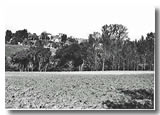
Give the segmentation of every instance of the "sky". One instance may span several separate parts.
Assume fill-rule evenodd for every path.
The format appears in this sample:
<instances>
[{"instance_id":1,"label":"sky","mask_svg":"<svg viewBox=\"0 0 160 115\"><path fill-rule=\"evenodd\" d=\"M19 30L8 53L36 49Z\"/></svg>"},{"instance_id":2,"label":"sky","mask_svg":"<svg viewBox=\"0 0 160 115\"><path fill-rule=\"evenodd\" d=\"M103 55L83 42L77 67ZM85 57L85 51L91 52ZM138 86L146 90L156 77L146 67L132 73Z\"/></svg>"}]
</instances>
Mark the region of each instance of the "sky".
<instances>
[{"instance_id":1,"label":"sky","mask_svg":"<svg viewBox=\"0 0 160 115\"><path fill-rule=\"evenodd\" d=\"M88 38L88 35L94 32L100 32L101 34L101 29L103 25L108 24L122 24L128 28L128 35L131 40L138 39L143 35L145 36L148 32L155 32L155 11L154 7L148 6L137 5L113 4L109 4L106 2L93 2L91 1L86 3L84 2L76 3L72 1L68 2L60 1L62 2L30 2L32 1L26 2L19 2L21 1L14 2L8 1L7 6L5 9L5 29L13 30L11 31L14 32L17 30L26 29L30 32L39 34L44 31L56 35L59 33L64 33L70 36L81 38Z\"/></svg>"}]
</instances>

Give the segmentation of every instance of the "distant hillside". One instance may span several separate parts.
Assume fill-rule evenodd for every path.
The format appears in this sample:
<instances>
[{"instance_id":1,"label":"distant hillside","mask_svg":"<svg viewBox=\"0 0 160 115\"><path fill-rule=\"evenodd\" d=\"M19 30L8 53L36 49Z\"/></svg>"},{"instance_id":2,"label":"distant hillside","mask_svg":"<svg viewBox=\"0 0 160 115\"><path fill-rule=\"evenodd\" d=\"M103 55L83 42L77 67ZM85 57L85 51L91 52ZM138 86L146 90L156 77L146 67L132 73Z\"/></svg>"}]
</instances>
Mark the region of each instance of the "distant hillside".
<instances>
[{"instance_id":1,"label":"distant hillside","mask_svg":"<svg viewBox=\"0 0 160 115\"><path fill-rule=\"evenodd\" d=\"M8 56L6 57L10 56L15 53L20 51L24 49L28 49L30 47L26 46L16 45L11 45L5 44L5 56Z\"/></svg>"}]
</instances>

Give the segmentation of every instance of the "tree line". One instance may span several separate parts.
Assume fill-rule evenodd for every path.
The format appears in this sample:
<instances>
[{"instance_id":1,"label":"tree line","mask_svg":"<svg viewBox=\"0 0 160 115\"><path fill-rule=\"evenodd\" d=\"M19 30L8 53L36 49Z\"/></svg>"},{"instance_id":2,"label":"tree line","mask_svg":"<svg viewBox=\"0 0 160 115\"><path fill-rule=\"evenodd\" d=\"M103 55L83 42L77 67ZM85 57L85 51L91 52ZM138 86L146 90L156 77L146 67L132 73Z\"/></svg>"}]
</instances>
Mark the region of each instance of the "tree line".
<instances>
[{"instance_id":1,"label":"tree line","mask_svg":"<svg viewBox=\"0 0 160 115\"><path fill-rule=\"evenodd\" d=\"M102 27L102 33L96 32L89 34L88 39L80 39L69 36L69 37L65 34L60 34L56 36L46 32L42 32L39 36L35 33L32 34L25 29L23 30L19 30L13 33L9 30L6 31L5 42L7 44L13 44L13 45L17 44L26 45L30 48L17 52L9 57L10 58L6 57L6 71L96 71L119 70L132 70L136 71L141 70L154 70L154 49L155 33L151 32L147 33L146 37L142 36L138 39L131 41L128 35L128 30L124 25L120 24L107 24Z\"/></svg>"}]
</instances>

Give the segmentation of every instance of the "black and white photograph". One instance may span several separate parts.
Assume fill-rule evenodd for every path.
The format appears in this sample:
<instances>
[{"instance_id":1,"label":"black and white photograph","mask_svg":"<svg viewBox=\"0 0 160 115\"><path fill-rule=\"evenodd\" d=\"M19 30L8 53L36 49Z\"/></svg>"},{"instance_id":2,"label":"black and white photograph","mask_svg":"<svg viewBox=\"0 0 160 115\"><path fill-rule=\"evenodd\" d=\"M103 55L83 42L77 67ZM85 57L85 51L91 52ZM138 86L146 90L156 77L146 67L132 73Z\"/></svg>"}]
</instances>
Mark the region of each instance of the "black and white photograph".
<instances>
[{"instance_id":1,"label":"black and white photograph","mask_svg":"<svg viewBox=\"0 0 160 115\"><path fill-rule=\"evenodd\" d=\"M43 4L39 3L13 4L8 4L5 13L5 86L5 109L10 110L114 110L155 110L155 37L155 7L143 6L112 5L100 3L99 4L89 3L76 3L72 4L66 1L62 2L54 2L54 4L49 3Z\"/></svg>"}]
</instances>

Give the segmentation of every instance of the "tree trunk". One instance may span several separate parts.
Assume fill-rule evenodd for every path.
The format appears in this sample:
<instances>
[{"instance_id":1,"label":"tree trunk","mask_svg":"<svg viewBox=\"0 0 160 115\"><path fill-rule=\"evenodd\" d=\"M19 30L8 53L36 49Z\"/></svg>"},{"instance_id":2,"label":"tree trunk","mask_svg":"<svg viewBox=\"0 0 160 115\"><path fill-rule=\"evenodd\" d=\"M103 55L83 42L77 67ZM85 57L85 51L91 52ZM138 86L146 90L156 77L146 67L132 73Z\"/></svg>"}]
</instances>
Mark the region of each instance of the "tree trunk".
<instances>
[{"instance_id":1,"label":"tree trunk","mask_svg":"<svg viewBox=\"0 0 160 115\"><path fill-rule=\"evenodd\" d=\"M127 70L129 70L130 66L129 59L128 60L128 64L127 62L128 66Z\"/></svg>"},{"instance_id":2,"label":"tree trunk","mask_svg":"<svg viewBox=\"0 0 160 115\"><path fill-rule=\"evenodd\" d=\"M123 70L125 70L125 61L123 61Z\"/></svg>"},{"instance_id":3,"label":"tree trunk","mask_svg":"<svg viewBox=\"0 0 160 115\"><path fill-rule=\"evenodd\" d=\"M150 64L150 70L152 70L152 64Z\"/></svg>"},{"instance_id":4,"label":"tree trunk","mask_svg":"<svg viewBox=\"0 0 160 115\"><path fill-rule=\"evenodd\" d=\"M118 66L118 72L120 68L120 67L119 63Z\"/></svg>"},{"instance_id":5,"label":"tree trunk","mask_svg":"<svg viewBox=\"0 0 160 115\"><path fill-rule=\"evenodd\" d=\"M83 71L84 61L83 59L83 63L81 65L81 71Z\"/></svg>"},{"instance_id":6,"label":"tree trunk","mask_svg":"<svg viewBox=\"0 0 160 115\"><path fill-rule=\"evenodd\" d=\"M105 59L103 59L102 66L102 71L104 71L105 61Z\"/></svg>"},{"instance_id":7,"label":"tree trunk","mask_svg":"<svg viewBox=\"0 0 160 115\"><path fill-rule=\"evenodd\" d=\"M96 71L97 68L96 67L97 61L96 56L96 52L94 58L95 58L94 61L94 70Z\"/></svg>"},{"instance_id":8,"label":"tree trunk","mask_svg":"<svg viewBox=\"0 0 160 115\"><path fill-rule=\"evenodd\" d=\"M134 68L134 72L136 70L135 66L135 62L133 64Z\"/></svg>"},{"instance_id":9,"label":"tree trunk","mask_svg":"<svg viewBox=\"0 0 160 115\"><path fill-rule=\"evenodd\" d=\"M47 71L48 63L45 65L44 71L46 72Z\"/></svg>"},{"instance_id":10,"label":"tree trunk","mask_svg":"<svg viewBox=\"0 0 160 115\"><path fill-rule=\"evenodd\" d=\"M41 65L42 65L40 61L39 64L38 70L41 72Z\"/></svg>"},{"instance_id":11,"label":"tree trunk","mask_svg":"<svg viewBox=\"0 0 160 115\"><path fill-rule=\"evenodd\" d=\"M22 72L23 71L22 64L19 64L18 67L20 72Z\"/></svg>"},{"instance_id":12,"label":"tree trunk","mask_svg":"<svg viewBox=\"0 0 160 115\"><path fill-rule=\"evenodd\" d=\"M113 55L113 59L112 70L115 70L115 57Z\"/></svg>"},{"instance_id":13,"label":"tree trunk","mask_svg":"<svg viewBox=\"0 0 160 115\"><path fill-rule=\"evenodd\" d=\"M144 60L144 70L146 70L146 57Z\"/></svg>"},{"instance_id":14,"label":"tree trunk","mask_svg":"<svg viewBox=\"0 0 160 115\"><path fill-rule=\"evenodd\" d=\"M118 62L117 66L119 66L117 68L119 72L120 69L120 59L118 55Z\"/></svg>"},{"instance_id":15,"label":"tree trunk","mask_svg":"<svg viewBox=\"0 0 160 115\"><path fill-rule=\"evenodd\" d=\"M138 62L137 64L137 70L136 68L137 72L139 69Z\"/></svg>"}]
</instances>

